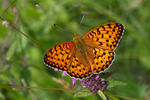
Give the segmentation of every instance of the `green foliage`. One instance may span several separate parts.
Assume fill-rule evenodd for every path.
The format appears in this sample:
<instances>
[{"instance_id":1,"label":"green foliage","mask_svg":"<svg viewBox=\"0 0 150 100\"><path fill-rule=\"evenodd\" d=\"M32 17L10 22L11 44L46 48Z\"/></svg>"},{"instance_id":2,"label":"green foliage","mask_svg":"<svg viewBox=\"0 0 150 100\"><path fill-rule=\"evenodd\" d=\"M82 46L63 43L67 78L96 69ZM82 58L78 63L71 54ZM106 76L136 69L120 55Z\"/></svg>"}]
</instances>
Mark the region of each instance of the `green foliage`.
<instances>
[{"instance_id":1,"label":"green foliage","mask_svg":"<svg viewBox=\"0 0 150 100\"><path fill-rule=\"evenodd\" d=\"M107 98L101 90L100 91L99 89L98 94L103 100L107 100Z\"/></svg>"},{"instance_id":2,"label":"green foliage","mask_svg":"<svg viewBox=\"0 0 150 100\"><path fill-rule=\"evenodd\" d=\"M17 42L15 40L10 47L6 55L6 59L9 61L12 56L14 55L17 45L16 46Z\"/></svg>"},{"instance_id":3,"label":"green foliage","mask_svg":"<svg viewBox=\"0 0 150 100\"><path fill-rule=\"evenodd\" d=\"M94 93L92 93L87 89L81 89L79 92L75 93L74 97L84 97L92 95Z\"/></svg>"},{"instance_id":4,"label":"green foliage","mask_svg":"<svg viewBox=\"0 0 150 100\"><path fill-rule=\"evenodd\" d=\"M11 100L72 100L81 100L79 99L88 100L100 100L106 98L110 98L114 100L125 100L129 99L134 100L146 100L150 99L149 95L150 73L150 52L149 54L150 46L150 21L149 23L150 15L149 11L150 7L150 0L79 0L81 1L73 0L14 0L0 0L0 16L14 24L17 28L26 34L35 41L47 50L52 46L58 43L66 41L72 41L73 34L76 33L82 36L86 33L93 28L105 23L114 22L118 22L123 24L126 28L123 36L117 49L115 50L116 56L115 60L111 66L112 74L108 80L108 90L104 93L100 91L98 93L99 95L90 94L82 92L78 92L74 95L68 87L67 90L55 90L25 89L16 89L0 88L0 99ZM7 86L11 85L18 86L36 86L41 87L60 88L64 88L65 85L57 82L52 78L55 77L60 78L71 84L71 78L67 76L63 78L61 76L61 72L54 72L53 69L47 68L43 63L43 57L45 52L31 41L11 27L6 27L0 24L0 86ZM35 7L35 3L40 4L40 8ZM85 15L83 20L81 24L79 24L84 14ZM16 11L12 10L16 6ZM2 23L1 19L0 23Z\"/></svg>"},{"instance_id":5,"label":"green foliage","mask_svg":"<svg viewBox=\"0 0 150 100\"><path fill-rule=\"evenodd\" d=\"M109 80L108 83L108 88L107 86L108 90L110 88L112 88L116 86L125 85L127 84L121 81L113 80Z\"/></svg>"}]
</instances>

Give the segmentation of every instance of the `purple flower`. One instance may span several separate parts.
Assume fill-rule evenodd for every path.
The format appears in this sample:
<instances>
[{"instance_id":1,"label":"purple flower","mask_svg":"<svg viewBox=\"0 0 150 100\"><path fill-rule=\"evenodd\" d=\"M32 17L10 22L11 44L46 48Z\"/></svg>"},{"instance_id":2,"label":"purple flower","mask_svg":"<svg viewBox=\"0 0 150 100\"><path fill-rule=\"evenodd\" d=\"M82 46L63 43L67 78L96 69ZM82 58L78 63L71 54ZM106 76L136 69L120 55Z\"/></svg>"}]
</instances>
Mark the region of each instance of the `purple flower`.
<instances>
[{"instance_id":1,"label":"purple flower","mask_svg":"<svg viewBox=\"0 0 150 100\"><path fill-rule=\"evenodd\" d=\"M77 79L76 78L72 78L72 85L75 86Z\"/></svg>"},{"instance_id":2,"label":"purple flower","mask_svg":"<svg viewBox=\"0 0 150 100\"><path fill-rule=\"evenodd\" d=\"M58 71L58 69L56 68L54 68L54 71Z\"/></svg>"},{"instance_id":3,"label":"purple flower","mask_svg":"<svg viewBox=\"0 0 150 100\"><path fill-rule=\"evenodd\" d=\"M102 80L101 77L102 74L93 74L91 77L83 79L81 79L78 81L82 84L92 92L95 94L97 94L98 90L101 89L99 90L105 91L107 87L107 82ZM73 77L72 78L72 84L74 87L76 83L78 79L77 79ZM62 76L63 77L67 75L67 72L63 71ZM58 71L57 67L56 69L55 67L54 71Z\"/></svg>"},{"instance_id":4,"label":"purple flower","mask_svg":"<svg viewBox=\"0 0 150 100\"><path fill-rule=\"evenodd\" d=\"M12 8L12 12L15 13L16 13L16 9L17 10L15 6Z\"/></svg>"},{"instance_id":5,"label":"purple flower","mask_svg":"<svg viewBox=\"0 0 150 100\"><path fill-rule=\"evenodd\" d=\"M40 8L40 4L36 3L35 6L36 8Z\"/></svg>"},{"instance_id":6,"label":"purple flower","mask_svg":"<svg viewBox=\"0 0 150 100\"><path fill-rule=\"evenodd\" d=\"M8 27L9 23L7 20L4 20L2 23L3 26Z\"/></svg>"},{"instance_id":7,"label":"purple flower","mask_svg":"<svg viewBox=\"0 0 150 100\"><path fill-rule=\"evenodd\" d=\"M86 89L87 88L92 92L95 94L97 94L97 92L100 88L102 91L106 90L107 86L107 85L106 81L102 81L100 75L101 74L95 74L94 76L94 73L91 77L84 79L80 80L80 83L84 85L85 87L86 85Z\"/></svg>"},{"instance_id":8,"label":"purple flower","mask_svg":"<svg viewBox=\"0 0 150 100\"><path fill-rule=\"evenodd\" d=\"M67 75L67 72L63 71L62 76L63 77Z\"/></svg>"}]
</instances>

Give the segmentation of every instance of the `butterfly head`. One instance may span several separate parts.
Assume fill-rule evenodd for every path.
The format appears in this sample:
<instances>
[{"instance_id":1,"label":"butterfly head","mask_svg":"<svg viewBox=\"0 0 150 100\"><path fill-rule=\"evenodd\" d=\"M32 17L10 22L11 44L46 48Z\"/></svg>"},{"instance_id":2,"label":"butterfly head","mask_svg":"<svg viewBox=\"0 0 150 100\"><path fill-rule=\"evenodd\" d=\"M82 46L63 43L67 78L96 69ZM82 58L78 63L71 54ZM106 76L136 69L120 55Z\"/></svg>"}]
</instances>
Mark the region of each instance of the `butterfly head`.
<instances>
[{"instance_id":1,"label":"butterfly head","mask_svg":"<svg viewBox=\"0 0 150 100\"><path fill-rule=\"evenodd\" d=\"M79 35L75 33L73 37L73 41L80 40L80 36Z\"/></svg>"}]
</instances>

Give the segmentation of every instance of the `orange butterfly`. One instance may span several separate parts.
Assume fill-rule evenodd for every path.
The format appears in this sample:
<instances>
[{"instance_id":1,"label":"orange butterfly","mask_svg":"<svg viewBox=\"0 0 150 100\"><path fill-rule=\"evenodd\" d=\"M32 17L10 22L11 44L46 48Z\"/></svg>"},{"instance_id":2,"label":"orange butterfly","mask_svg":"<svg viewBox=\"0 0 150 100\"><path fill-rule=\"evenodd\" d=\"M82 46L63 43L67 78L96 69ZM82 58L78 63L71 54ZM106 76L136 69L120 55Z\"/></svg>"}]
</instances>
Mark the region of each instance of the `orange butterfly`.
<instances>
[{"instance_id":1,"label":"orange butterfly","mask_svg":"<svg viewBox=\"0 0 150 100\"><path fill-rule=\"evenodd\" d=\"M44 61L46 65L51 67L61 69L59 70L65 71L71 76L77 78L81 78L79 79L85 78L93 74L101 72L108 68L111 64L114 58L114 51L117 46L120 39L122 35L124 30L124 26L122 24L116 23L108 23L95 28L90 31L85 35L81 38L76 34L74 35L73 40L74 41L60 43L54 46L47 51L44 57Z\"/></svg>"}]
</instances>

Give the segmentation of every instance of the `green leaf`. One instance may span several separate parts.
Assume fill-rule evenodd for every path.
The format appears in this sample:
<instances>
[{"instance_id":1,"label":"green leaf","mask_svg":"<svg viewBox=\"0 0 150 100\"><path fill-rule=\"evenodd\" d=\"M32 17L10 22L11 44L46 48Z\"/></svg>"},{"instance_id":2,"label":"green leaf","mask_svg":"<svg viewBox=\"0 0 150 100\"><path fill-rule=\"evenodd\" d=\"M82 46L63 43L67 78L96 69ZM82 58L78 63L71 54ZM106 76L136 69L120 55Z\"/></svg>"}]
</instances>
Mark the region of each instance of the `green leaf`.
<instances>
[{"instance_id":1,"label":"green leaf","mask_svg":"<svg viewBox=\"0 0 150 100\"><path fill-rule=\"evenodd\" d=\"M110 100L120 100L110 92L108 91L103 92L106 94L109 99L110 97Z\"/></svg>"},{"instance_id":2,"label":"green leaf","mask_svg":"<svg viewBox=\"0 0 150 100\"><path fill-rule=\"evenodd\" d=\"M20 70L20 79L24 79L25 80L27 85L30 85L31 78L31 74L29 69L28 68L24 68L21 72Z\"/></svg>"},{"instance_id":3,"label":"green leaf","mask_svg":"<svg viewBox=\"0 0 150 100\"><path fill-rule=\"evenodd\" d=\"M89 93L87 89L86 88L87 92L82 92L82 89L81 92L77 92L74 96L75 97L85 97L93 94L90 92ZM85 90L85 89L84 88L84 90Z\"/></svg>"},{"instance_id":4,"label":"green leaf","mask_svg":"<svg viewBox=\"0 0 150 100\"><path fill-rule=\"evenodd\" d=\"M108 100L104 93L100 90L98 90L98 95L104 100Z\"/></svg>"},{"instance_id":5,"label":"green leaf","mask_svg":"<svg viewBox=\"0 0 150 100\"><path fill-rule=\"evenodd\" d=\"M10 47L6 55L6 59L8 60L12 59L11 58L14 54L16 50L17 44L17 42L15 40Z\"/></svg>"},{"instance_id":6,"label":"green leaf","mask_svg":"<svg viewBox=\"0 0 150 100\"><path fill-rule=\"evenodd\" d=\"M108 89L116 86L122 85L126 85L126 83L121 81L113 80L109 80L108 83L108 88L107 86Z\"/></svg>"},{"instance_id":7,"label":"green leaf","mask_svg":"<svg viewBox=\"0 0 150 100\"><path fill-rule=\"evenodd\" d=\"M4 100L5 98L3 94L1 92L0 94L0 100Z\"/></svg>"}]
</instances>

